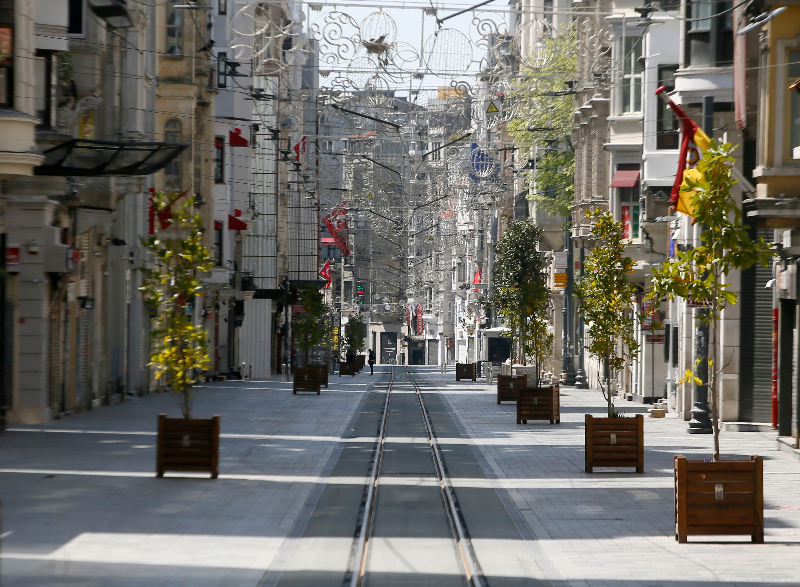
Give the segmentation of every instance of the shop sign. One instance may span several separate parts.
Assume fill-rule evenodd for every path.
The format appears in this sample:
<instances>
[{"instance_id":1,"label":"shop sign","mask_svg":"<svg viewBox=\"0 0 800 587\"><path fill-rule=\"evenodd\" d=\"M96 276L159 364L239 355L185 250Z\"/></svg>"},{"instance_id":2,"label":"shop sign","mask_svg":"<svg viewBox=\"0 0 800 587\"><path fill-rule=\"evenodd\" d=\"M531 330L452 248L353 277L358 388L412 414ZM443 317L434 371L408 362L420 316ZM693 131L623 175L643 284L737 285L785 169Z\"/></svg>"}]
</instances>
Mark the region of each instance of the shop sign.
<instances>
[{"instance_id":1,"label":"shop sign","mask_svg":"<svg viewBox=\"0 0 800 587\"><path fill-rule=\"evenodd\" d=\"M554 287L566 287L567 283L567 272L555 272L554 275Z\"/></svg>"},{"instance_id":2,"label":"shop sign","mask_svg":"<svg viewBox=\"0 0 800 587\"><path fill-rule=\"evenodd\" d=\"M20 264L20 245L8 245L6 248L6 267L17 266Z\"/></svg>"}]
</instances>

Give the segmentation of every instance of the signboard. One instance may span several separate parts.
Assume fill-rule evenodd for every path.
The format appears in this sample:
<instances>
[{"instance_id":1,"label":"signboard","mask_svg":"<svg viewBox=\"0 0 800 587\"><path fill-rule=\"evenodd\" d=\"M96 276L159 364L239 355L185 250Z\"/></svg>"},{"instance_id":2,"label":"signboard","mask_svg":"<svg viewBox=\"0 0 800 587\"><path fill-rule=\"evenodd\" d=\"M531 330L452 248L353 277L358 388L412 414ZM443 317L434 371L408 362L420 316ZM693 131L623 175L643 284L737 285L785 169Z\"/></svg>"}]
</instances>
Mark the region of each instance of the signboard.
<instances>
[{"instance_id":1,"label":"signboard","mask_svg":"<svg viewBox=\"0 0 800 587\"><path fill-rule=\"evenodd\" d=\"M293 314L296 313L300 313L304 312L303 305L301 304L292 304L291 307L291 311Z\"/></svg>"},{"instance_id":2,"label":"signboard","mask_svg":"<svg viewBox=\"0 0 800 587\"><path fill-rule=\"evenodd\" d=\"M20 246L15 244L16 245L8 245L6 248L6 266L16 266L20 264Z\"/></svg>"},{"instance_id":3,"label":"signboard","mask_svg":"<svg viewBox=\"0 0 800 587\"><path fill-rule=\"evenodd\" d=\"M567 273L563 272L555 272L554 275L554 287L566 287L567 283Z\"/></svg>"},{"instance_id":4,"label":"signboard","mask_svg":"<svg viewBox=\"0 0 800 587\"><path fill-rule=\"evenodd\" d=\"M333 338L332 336L333 345L333 349L334 351L338 351L339 347L339 328L335 326L332 330Z\"/></svg>"},{"instance_id":5,"label":"signboard","mask_svg":"<svg viewBox=\"0 0 800 587\"><path fill-rule=\"evenodd\" d=\"M499 101L493 100L489 100L486 104L486 108L485 110L487 117L493 117L501 115L502 106Z\"/></svg>"},{"instance_id":6,"label":"signboard","mask_svg":"<svg viewBox=\"0 0 800 587\"><path fill-rule=\"evenodd\" d=\"M645 341L647 344L664 343L665 341L665 328L654 328L646 331Z\"/></svg>"},{"instance_id":7,"label":"signboard","mask_svg":"<svg viewBox=\"0 0 800 587\"><path fill-rule=\"evenodd\" d=\"M416 306L416 334L423 334L423 328L424 324L423 317L423 304L419 303Z\"/></svg>"},{"instance_id":8,"label":"signboard","mask_svg":"<svg viewBox=\"0 0 800 587\"><path fill-rule=\"evenodd\" d=\"M557 272L560 270L566 270L567 268L568 255L567 251L556 251L554 254L554 266Z\"/></svg>"}]
</instances>

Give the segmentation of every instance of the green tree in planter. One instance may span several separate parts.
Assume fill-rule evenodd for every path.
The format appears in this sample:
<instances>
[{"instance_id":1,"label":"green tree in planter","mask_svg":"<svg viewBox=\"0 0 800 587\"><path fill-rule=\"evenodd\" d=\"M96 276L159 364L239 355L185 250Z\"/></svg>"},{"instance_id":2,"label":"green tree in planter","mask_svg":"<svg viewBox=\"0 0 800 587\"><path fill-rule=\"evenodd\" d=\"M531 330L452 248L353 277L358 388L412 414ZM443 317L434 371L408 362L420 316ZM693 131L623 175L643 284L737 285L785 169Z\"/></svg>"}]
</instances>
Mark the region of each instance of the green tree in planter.
<instances>
[{"instance_id":1,"label":"green tree in planter","mask_svg":"<svg viewBox=\"0 0 800 587\"><path fill-rule=\"evenodd\" d=\"M203 226L200 214L194 210L194 200L190 196L178 205L162 193L156 193L151 201L159 218L171 215L170 237L163 234L142 239L143 244L153 256L154 269L144 269L145 285L140 288L147 304L155 318L151 334L153 345L150 365L155 366L155 376L180 397L180 405L184 418L191 418L192 386L199 380L201 373L209 368L210 364L207 348L207 337L204 328L194 322L192 314L193 304L203 292L202 276L211 271L213 262L210 253L203 245ZM179 205L177 214L170 210Z\"/></svg>"},{"instance_id":2,"label":"green tree in planter","mask_svg":"<svg viewBox=\"0 0 800 587\"><path fill-rule=\"evenodd\" d=\"M304 359L307 367L309 360L309 352L316 346L326 343L330 334L330 325L328 320L329 308L325 305L323 294L314 285L307 285L299 292L299 300L304 311L292 314L292 327L295 337L295 343L300 350L304 351Z\"/></svg>"},{"instance_id":3,"label":"green tree in planter","mask_svg":"<svg viewBox=\"0 0 800 587\"><path fill-rule=\"evenodd\" d=\"M548 312L550 308L549 290L547 286L547 270L541 253L538 249L541 232L532 219L528 218L511 223L501 239L495 246L496 258L493 273L493 289L490 296L490 303L512 333L512 339L518 343L522 351L521 363L526 364L526 355L532 356L536 369L535 386L539 386L543 374L546 357L552 352L553 335L548 328Z\"/></svg>"},{"instance_id":4,"label":"green tree in planter","mask_svg":"<svg viewBox=\"0 0 800 587\"><path fill-rule=\"evenodd\" d=\"M711 148L704 153L694 173L689 177L685 176L680 192L688 192L694 215L694 222L702 227L700 236L701 244L684 252L653 269L652 285L647 297L654 300L680 297L702 305L708 311L696 313L698 324L709 328L707 365L695 364L696 373L688 369L680 383L691 381L699 386L707 385L714 439L713 461L719 461L719 398L718 379L726 364L715 366L713 358L718 356L719 324L722 310L726 304L737 304L738 297L725 280L732 270L749 268L756 263L767 266L771 259L771 247L760 238L753 240L741 218L741 212L730 190L737 181L731 176L734 159L731 154L735 148L728 143L720 146L712 140Z\"/></svg>"},{"instance_id":5,"label":"green tree in planter","mask_svg":"<svg viewBox=\"0 0 800 587\"><path fill-rule=\"evenodd\" d=\"M607 402L608 417L615 417L613 398L610 387L610 383L614 374L623 368L628 361L638 353L638 345L634 336L634 324L631 301L636 292L635 286L629 282L628 277L635 263L631 258L624 256L626 242L623 238L622 223L615 221L611 212L597 210L587 213L593 223L590 237L596 244L585 260L583 278L576 283L576 295L581 302L579 311L588 327L589 341L587 350L598 359L602 367L601 390Z\"/></svg>"},{"instance_id":6,"label":"green tree in planter","mask_svg":"<svg viewBox=\"0 0 800 587\"><path fill-rule=\"evenodd\" d=\"M365 347L367 332L367 326L360 311L356 314L351 316L345 328L345 335L342 344L342 349L346 356L350 354L354 355L363 351Z\"/></svg>"}]
</instances>

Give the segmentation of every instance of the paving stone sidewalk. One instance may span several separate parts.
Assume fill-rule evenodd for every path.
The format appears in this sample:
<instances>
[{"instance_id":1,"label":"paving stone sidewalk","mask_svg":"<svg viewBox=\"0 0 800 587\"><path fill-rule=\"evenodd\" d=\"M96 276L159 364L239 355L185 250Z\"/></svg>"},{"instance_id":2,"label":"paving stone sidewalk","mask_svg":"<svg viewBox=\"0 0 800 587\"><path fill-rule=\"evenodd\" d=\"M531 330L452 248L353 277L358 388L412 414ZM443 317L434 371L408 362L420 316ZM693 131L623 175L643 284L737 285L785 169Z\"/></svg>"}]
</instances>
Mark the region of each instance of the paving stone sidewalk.
<instances>
[{"instance_id":1,"label":"paving stone sidewalk","mask_svg":"<svg viewBox=\"0 0 800 587\"><path fill-rule=\"evenodd\" d=\"M220 478L216 481L182 477L154 478L154 437L157 413L180 413L171 396L154 395L72 416L42 427L12 426L0 439L0 497L3 513L0 583L3 587L265 586L281 569L324 483L363 483L362 478L327 478L369 388L383 379L377 376L335 377L321 395L292 395L290 385L274 381L211 383L200 390L195 405L196 416L222 415ZM583 413L604 414L600 392L562 389L562 424L533 423L516 426L513 404L496 405L494 388L480 381L454 382L454 373L414 367L429 389L439 391L466 438L442 438L443 444L471 444L490 479L454 479L454 484L495 487L515 520L542 577L556 587L577 586L651 587L800 585L800 462L777 450L773 434L722 432L722 452L729 457L759 454L765 457L765 545L755 545L735 539L675 543L673 534L672 455L710 456L711 437L687 435L684 422L675 418L645 419L646 450L644 475L615 471L586 474L583 470ZM645 407L624 402L625 411L643 411Z\"/></svg>"},{"instance_id":2,"label":"paving stone sidewalk","mask_svg":"<svg viewBox=\"0 0 800 587\"><path fill-rule=\"evenodd\" d=\"M257 586L261 581L293 527L320 478L367 391L379 378L363 373L354 378L331 376L330 387L319 395L292 395L290 382L218 382L199 388L192 414L200 418L221 414L220 475L218 481L180 477L154 478L156 414L180 415L177 402L168 394L157 394L71 416L40 427L11 425L0 438L0 498L3 506L0 586L7 587L89 586L93 587L178 586L205 587Z\"/></svg>"},{"instance_id":3,"label":"paving stone sidewalk","mask_svg":"<svg viewBox=\"0 0 800 587\"><path fill-rule=\"evenodd\" d=\"M690 538L690 544L679 544L674 540L673 455L682 454L695 458L711 458L712 436L686 434L686 422L674 416L661 419L645 418L645 475L610 469L590 474L584 473L584 413L605 416L605 402L600 392L562 387L561 425L544 422L515 425L515 404L496 405L495 387L478 380L457 382L452 368L444 376L432 368L416 368L431 388L438 390L475 448L480 452L496 485L506 492L536 538L531 549L553 584L576 586L661 586L668 587L734 585L751 586L800 585L800 461L777 450L774 433L721 432L721 449L724 458L747 457L752 454L764 456L765 545L750 544L749 537L713 539ZM645 406L622 401L617 406L629 413L646 412Z\"/></svg>"}]
</instances>

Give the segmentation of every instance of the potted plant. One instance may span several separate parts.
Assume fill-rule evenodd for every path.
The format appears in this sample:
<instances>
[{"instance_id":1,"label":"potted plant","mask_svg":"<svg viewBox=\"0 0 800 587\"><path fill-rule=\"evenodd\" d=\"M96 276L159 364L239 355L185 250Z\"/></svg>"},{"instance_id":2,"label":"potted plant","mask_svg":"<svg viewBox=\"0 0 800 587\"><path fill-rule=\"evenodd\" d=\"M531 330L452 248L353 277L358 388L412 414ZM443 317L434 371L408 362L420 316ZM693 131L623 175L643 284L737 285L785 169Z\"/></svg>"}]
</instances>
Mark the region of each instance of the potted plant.
<instances>
[{"instance_id":1,"label":"potted plant","mask_svg":"<svg viewBox=\"0 0 800 587\"><path fill-rule=\"evenodd\" d=\"M345 329L345 334L341 345L346 359L344 363L340 363L340 376L343 374L350 374L354 376L359 370L357 359L358 354L364 350L366 341L367 331L367 326L360 311L357 314L351 315Z\"/></svg>"},{"instance_id":2,"label":"potted plant","mask_svg":"<svg viewBox=\"0 0 800 587\"><path fill-rule=\"evenodd\" d=\"M685 174L679 191L689 197L694 223L701 226L700 243L655 268L648 298L653 300L681 298L691 301L702 309L696 313L697 327L708 331L708 356L697 360L694 371L687 369L680 384L691 382L707 389L713 435L712 461L689 460L682 456L675 457L675 509L676 539L683 542L691 534L749 534L754 542L763 542L763 467L761 457L754 456L747 460L721 460L719 445L719 378L731 357L720 357L719 323L723 306L737 304L738 297L726 280L730 271L746 269L758 262L765 266L771 261L771 247L760 238L751 238L730 188L737 182L732 176L733 158L731 154L734 149L729 143L719 146L713 140L696 167Z\"/></svg>"},{"instance_id":3,"label":"potted plant","mask_svg":"<svg viewBox=\"0 0 800 587\"><path fill-rule=\"evenodd\" d=\"M162 232L142 240L143 244L152 255L154 267L145 269L145 285L140 288L154 318L151 330L153 345L150 364L155 367L155 377L177 396L183 418L169 418L163 413L158 419L157 458L157 476L162 477L165 471L196 471L209 472L213 478L217 478L219 445L219 415L209 419L192 418L193 387L210 365L205 330L196 318L195 303L199 303L203 289L201 278L212 270L212 257L203 244L203 228L201 216L194 208L194 198L190 196L178 203L159 192L151 198L155 213L161 220ZM179 207L177 213L172 210L175 206Z\"/></svg>"},{"instance_id":4,"label":"potted plant","mask_svg":"<svg viewBox=\"0 0 800 587\"><path fill-rule=\"evenodd\" d=\"M552 351L553 335L549 328L550 293L547 284L547 268L543 255L538 249L542 230L529 218L511 223L501 239L496 245L496 258L493 276L494 287L490 297L490 302L511 332L519 362L526 366L528 356L533 360L533 373L527 375L526 386L517 388L517 423L525 423L530 419L544 419L552 422L560 422L559 386L542 386L546 358Z\"/></svg>"},{"instance_id":5,"label":"potted plant","mask_svg":"<svg viewBox=\"0 0 800 587\"><path fill-rule=\"evenodd\" d=\"M304 354L304 367L294 369L293 392L298 391L298 383L304 383L311 385L312 389L300 389L304 391L315 391L319 394L319 386L323 385L328 388L328 370L327 365L309 365L309 352L316 346L324 344L328 339L330 332L330 325L327 319L329 308L325 305L323 296L319 289L312 284L308 284L300 290L299 295L302 311L292 313L292 327L295 337L295 343Z\"/></svg>"},{"instance_id":6,"label":"potted plant","mask_svg":"<svg viewBox=\"0 0 800 587\"><path fill-rule=\"evenodd\" d=\"M586 414L585 443L585 469L591 473L594 466L636 467L637 472L643 473L643 419L640 414L635 418L624 418L614 409L614 392L611 388L612 379L639 350L634 335L634 321L631 303L637 288L627 279L635 263L633 259L624 255L626 243L621 222L615 221L611 212L595 210L587 212L592 224L590 236L595 245L586 258L582 280L577 281L575 291L580 303L580 311L584 321L588 325L589 353L597 359L601 367L600 387L607 403L607 417L601 419Z\"/></svg>"}]
</instances>

